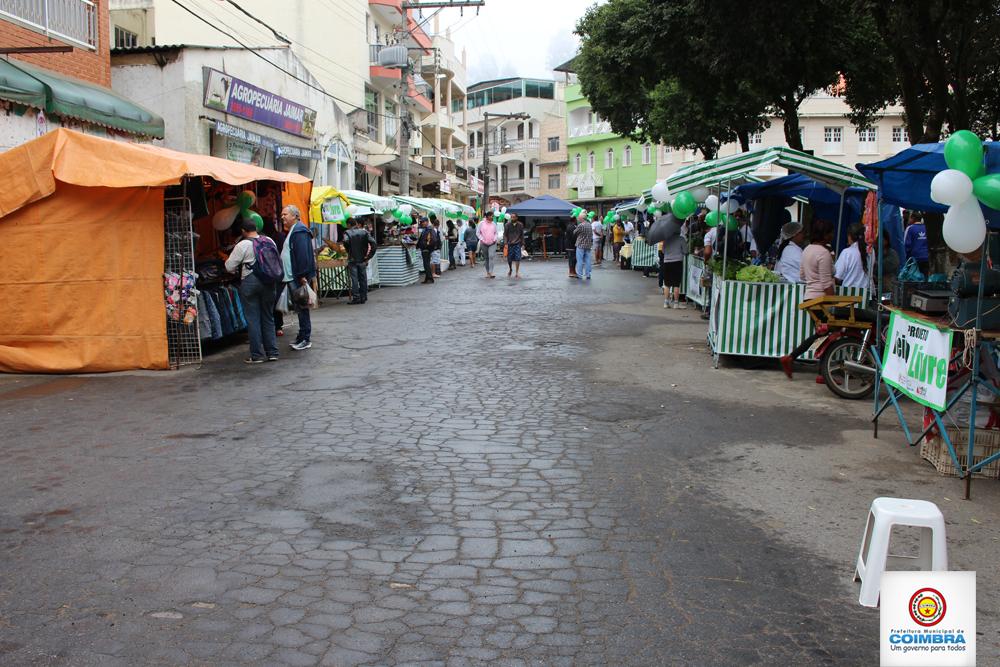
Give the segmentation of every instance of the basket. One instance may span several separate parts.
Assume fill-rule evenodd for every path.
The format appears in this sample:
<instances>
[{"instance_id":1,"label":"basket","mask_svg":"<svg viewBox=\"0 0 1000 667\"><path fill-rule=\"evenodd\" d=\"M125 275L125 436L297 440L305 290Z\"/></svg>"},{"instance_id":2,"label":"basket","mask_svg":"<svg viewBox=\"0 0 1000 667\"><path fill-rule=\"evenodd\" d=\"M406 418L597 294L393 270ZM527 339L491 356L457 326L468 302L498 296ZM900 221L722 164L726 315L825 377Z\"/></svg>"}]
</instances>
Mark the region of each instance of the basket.
<instances>
[{"instance_id":1,"label":"basket","mask_svg":"<svg viewBox=\"0 0 1000 667\"><path fill-rule=\"evenodd\" d=\"M335 259L333 260L317 260L316 265L318 269L324 269L341 268L347 266L347 259Z\"/></svg>"},{"instance_id":2,"label":"basket","mask_svg":"<svg viewBox=\"0 0 1000 667\"><path fill-rule=\"evenodd\" d=\"M930 462L941 475L956 477L960 474L956 469L943 439L938 434L930 434L921 441L920 456ZM1000 430L992 429L976 429L974 437L973 465L984 459L1000 451ZM955 450L959 463L964 466L967 455L968 438L967 431L951 427L947 431ZM1000 458L987 465L973 476L990 479L1000 479Z\"/></svg>"}]
</instances>

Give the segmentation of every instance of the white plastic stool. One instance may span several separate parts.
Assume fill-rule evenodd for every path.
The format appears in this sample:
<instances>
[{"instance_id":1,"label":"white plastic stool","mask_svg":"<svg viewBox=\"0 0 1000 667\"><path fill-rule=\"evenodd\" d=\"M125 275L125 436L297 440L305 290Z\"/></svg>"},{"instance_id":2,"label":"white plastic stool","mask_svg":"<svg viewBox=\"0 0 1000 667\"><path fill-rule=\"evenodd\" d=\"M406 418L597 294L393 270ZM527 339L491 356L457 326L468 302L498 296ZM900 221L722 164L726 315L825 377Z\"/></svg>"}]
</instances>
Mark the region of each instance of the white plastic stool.
<instances>
[{"instance_id":1,"label":"white plastic stool","mask_svg":"<svg viewBox=\"0 0 1000 667\"><path fill-rule=\"evenodd\" d=\"M936 504L927 501L881 497L872 502L860 551L857 559L854 581L862 581L859 602L863 606L878 607L881 577L887 565L906 566L916 563L920 570L944 571L948 570L945 523L943 516ZM917 556L894 556L889 554L889 545L892 528L896 525L921 527L920 550Z\"/></svg>"}]
</instances>

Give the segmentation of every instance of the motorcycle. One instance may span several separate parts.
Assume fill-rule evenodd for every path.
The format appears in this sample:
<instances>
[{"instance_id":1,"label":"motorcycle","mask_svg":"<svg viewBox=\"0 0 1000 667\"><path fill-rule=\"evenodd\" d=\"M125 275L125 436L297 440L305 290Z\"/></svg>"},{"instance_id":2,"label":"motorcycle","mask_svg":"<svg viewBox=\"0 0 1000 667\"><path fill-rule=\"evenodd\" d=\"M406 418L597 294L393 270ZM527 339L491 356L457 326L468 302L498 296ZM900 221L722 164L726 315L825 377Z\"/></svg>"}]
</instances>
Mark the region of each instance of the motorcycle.
<instances>
[{"instance_id":1,"label":"motorcycle","mask_svg":"<svg viewBox=\"0 0 1000 667\"><path fill-rule=\"evenodd\" d=\"M831 296L827 295L804 302L799 307L807 311L821 337L815 345L815 356L819 361L820 373L827 387L836 395L846 399L857 400L869 397L875 388L877 374L874 324L876 320L875 311L860 307L862 296Z\"/></svg>"}]
</instances>

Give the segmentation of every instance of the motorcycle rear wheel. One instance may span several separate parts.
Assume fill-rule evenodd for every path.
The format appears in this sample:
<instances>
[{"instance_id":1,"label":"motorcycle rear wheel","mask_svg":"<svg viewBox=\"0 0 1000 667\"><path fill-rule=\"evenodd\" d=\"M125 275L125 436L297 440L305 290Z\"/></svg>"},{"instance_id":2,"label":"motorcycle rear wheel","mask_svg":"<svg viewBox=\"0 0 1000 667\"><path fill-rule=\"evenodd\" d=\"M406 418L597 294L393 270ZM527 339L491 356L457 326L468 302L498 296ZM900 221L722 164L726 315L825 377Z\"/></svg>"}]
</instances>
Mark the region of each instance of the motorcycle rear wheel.
<instances>
[{"instance_id":1,"label":"motorcycle rear wheel","mask_svg":"<svg viewBox=\"0 0 1000 667\"><path fill-rule=\"evenodd\" d=\"M821 360L820 370L827 387L835 394L845 399L858 400L870 396L874 388L876 379L876 366L873 351L869 346L864 346L860 340L852 337L845 337L833 343L825 352ZM864 366L871 371L858 371L847 367L846 362L850 362Z\"/></svg>"}]
</instances>

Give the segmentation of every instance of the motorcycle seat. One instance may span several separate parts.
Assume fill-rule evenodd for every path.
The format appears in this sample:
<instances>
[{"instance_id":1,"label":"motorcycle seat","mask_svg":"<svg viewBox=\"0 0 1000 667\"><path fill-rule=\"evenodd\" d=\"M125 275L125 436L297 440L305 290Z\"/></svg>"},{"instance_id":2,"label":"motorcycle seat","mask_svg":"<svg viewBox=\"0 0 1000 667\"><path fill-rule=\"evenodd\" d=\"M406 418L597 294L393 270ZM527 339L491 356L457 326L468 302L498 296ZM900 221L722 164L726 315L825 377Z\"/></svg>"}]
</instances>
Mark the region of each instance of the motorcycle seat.
<instances>
[{"instance_id":1,"label":"motorcycle seat","mask_svg":"<svg viewBox=\"0 0 1000 667\"><path fill-rule=\"evenodd\" d=\"M854 308L854 321L866 323L874 323L878 314L873 310L864 308ZM846 320L850 318L851 312L851 308L847 307L836 307L831 309L831 314L837 319Z\"/></svg>"}]
</instances>

